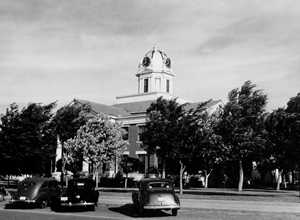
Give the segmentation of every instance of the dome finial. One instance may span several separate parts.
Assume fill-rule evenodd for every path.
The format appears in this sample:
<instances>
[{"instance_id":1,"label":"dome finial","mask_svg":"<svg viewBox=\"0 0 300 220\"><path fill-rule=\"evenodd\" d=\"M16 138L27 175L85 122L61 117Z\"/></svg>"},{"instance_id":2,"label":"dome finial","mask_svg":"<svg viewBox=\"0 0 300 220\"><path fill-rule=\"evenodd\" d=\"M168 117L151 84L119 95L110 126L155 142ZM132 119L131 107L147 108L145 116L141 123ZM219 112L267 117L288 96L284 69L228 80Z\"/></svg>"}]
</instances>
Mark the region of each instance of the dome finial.
<instances>
[{"instance_id":1,"label":"dome finial","mask_svg":"<svg viewBox=\"0 0 300 220\"><path fill-rule=\"evenodd\" d=\"M153 47L153 51L156 51L157 49L157 44L155 43Z\"/></svg>"}]
</instances>

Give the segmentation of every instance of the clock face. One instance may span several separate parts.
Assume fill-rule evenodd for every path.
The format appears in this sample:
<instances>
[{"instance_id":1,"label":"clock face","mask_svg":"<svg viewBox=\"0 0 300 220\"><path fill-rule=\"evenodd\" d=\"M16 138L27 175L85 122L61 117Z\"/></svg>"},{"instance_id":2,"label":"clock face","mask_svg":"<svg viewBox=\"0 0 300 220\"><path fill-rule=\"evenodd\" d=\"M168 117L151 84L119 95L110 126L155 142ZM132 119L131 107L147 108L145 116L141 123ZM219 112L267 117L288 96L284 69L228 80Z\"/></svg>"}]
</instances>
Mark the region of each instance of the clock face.
<instances>
[{"instance_id":1,"label":"clock face","mask_svg":"<svg viewBox=\"0 0 300 220\"><path fill-rule=\"evenodd\" d=\"M167 58L165 61L166 66L169 68L171 67L171 62L170 58Z\"/></svg>"},{"instance_id":2,"label":"clock face","mask_svg":"<svg viewBox=\"0 0 300 220\"><path fill-rule=\"evenodd\" d=\"M150 61L151 62L149 57L144 57L142 62L143 66L145 66L146 67L150 65Z\"/></svg>"}]
</instances>

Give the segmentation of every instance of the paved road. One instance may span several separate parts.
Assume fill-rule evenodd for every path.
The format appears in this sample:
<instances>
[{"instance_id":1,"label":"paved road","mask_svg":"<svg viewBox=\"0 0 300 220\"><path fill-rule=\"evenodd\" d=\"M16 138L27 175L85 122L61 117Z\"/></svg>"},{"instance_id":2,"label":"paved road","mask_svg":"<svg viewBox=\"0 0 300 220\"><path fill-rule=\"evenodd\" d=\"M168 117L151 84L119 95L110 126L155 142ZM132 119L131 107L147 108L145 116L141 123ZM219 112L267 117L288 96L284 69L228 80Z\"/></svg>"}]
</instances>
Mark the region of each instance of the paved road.
<instances>
[{"instance_id":1,"label":"paved road","mask_svg":"<svg viewBox=\"0 0 300 220\"><path fill-rule=\"evenodd\" d=\"M232 220L239 219L244 220L264 219L268 220L279 219L300 219L300 202L277 202L276 200L264 201L231 200L219 199L204 199L200 196L186 196L180 200L182 207L177 217L171 216L169 212L151 212L141 219L179 219L210 219L212 220L217 219ZM4 210L3 208L4 202L0 203L0 220L36 220L40 219L49 220L77 220L82 219L86 220L95 219L123 220L132 219L140 219L137 215L135 210L131 203L130 193L110 193L106 192L100 194L99 205L95 212L68 212L58 213L52 212L49 208L45 209L23 210Z\"/></svg>"},{"instance_id":2,"label":"paved road","mask_svg":"<svg viewBox=\"0 0 300 220\"><path fill-rule=\"evenodd\" d=\"M269 198L268 200L258 201L257 202L257 198L248 197L241 200L232 200L227 198L221 199L220 198L216 199L210 199L207 195L203 200L203 196L199 195L195 196L185 195L181 200L181 208L204 209L214 210L249 211L261 212L292 213L300 213L300 202L299 198L295 197L295 200L284 202L280 200L278 202L277 198ZM131 203L131 193L100 193L99 204L108 204L119 205Z\"/></svg>"}]
</instances>

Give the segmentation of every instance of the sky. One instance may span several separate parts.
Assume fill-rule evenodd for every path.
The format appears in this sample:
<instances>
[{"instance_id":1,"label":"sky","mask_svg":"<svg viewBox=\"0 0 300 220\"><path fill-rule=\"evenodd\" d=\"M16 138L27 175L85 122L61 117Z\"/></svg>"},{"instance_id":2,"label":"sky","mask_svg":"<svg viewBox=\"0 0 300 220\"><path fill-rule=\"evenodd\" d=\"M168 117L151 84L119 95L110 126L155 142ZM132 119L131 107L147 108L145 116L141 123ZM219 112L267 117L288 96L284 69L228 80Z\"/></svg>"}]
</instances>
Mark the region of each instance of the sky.
<instances>
[{"instance_id":1,"label":"sky","mask_svg":"<svg viewBox=\"0 0 300 220\"><path fill-rule=\"evenodd\" d=\"M137 93L137 83L136 74L138 64L145 54L155 45L167 53L172 61L172 67L175 74L175 95L185 100L198 102L210 99L221 99L226 103L228 91L242 85L244 81L250 80L268 95L268 110L284 107L289 99L297 94L300 90L300 1L296 0L209 0L193 0L189 1L175 0L163 0L159 1L147 0L72 0L68 1L56 0L0 0L0 105L6 105L13 102L22 103L35 102L47 104L56 100L60 104L68 103L74 98L85 99L105 104L114 104L117 96L128 95Z\"/></svg>"}]
</instances>

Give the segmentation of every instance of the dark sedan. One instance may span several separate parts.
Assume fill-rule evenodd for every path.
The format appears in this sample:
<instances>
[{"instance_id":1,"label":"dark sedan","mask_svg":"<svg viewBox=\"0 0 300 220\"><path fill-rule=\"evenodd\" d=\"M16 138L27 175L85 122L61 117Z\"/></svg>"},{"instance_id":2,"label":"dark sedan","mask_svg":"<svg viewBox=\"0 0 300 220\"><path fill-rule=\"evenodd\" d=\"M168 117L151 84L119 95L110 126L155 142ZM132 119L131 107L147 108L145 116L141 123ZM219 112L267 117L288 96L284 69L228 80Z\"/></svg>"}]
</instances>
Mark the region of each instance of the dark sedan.
<instances>
[{"instance_id":1,"label":"dark sedan","mask_svg":"<svg viewBox=\"0 0 300 220\"><path fill-rule=\"evenodd\" d=\"M63 209L70 208L82 208L90 210L95 210L95 206L97 206L98 199L99 195L99 192L95 190L95 181L89 178L75 178L77 179L70 180L68 184L68 187L64 190L63 190L62 194L55 198L54 199L51 206L51 209L55 211L59 211Z\"/></svg>"},{"instance_id":2,"label":"dark sedan","mask_svg":"<svg viewBox=\"0 0 300 220\"><path fill-rule=\"evenodd\" d=\"M27 178L19 183L17 192L5 207L6 208L44 208L50 204L52 199L58 195L60 191L59 183L56 180L47 178Z\"/></svg>"},{"instance_id":3,"label":"dark sedan","mask_svg":"<svg viewBox=\"0 0 300 220\"><path fill-rule=\"evenodd\" d=\"M171 210L173 216L177 216L177 212L180 207L179 199L175 193L172 181L165 179L158 179L160 178L153 179L150 178L141 180L139 184L139 188L138 192L133 192L132 197L133 202L139 213L141 216L145 210Z\"/></svg>"}]
</instances>

